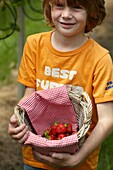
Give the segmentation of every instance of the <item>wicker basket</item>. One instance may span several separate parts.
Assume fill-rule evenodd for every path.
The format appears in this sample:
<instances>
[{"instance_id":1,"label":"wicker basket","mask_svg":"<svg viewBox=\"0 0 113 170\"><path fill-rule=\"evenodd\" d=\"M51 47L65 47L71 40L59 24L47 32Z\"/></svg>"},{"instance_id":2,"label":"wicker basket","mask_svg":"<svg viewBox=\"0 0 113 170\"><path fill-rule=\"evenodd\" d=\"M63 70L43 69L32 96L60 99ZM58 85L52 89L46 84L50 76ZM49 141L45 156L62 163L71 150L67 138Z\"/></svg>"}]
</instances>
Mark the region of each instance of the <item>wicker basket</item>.
<instances>
[{"instance_id":1,"label":"wicker basket","mask_svg":"<svg viewBox=\"0 0 113 170\"><path fill-rule=\"evenodd\" d=\"M92 115L92 103L89 97L89 95L85 92L84 92L82 88L77 86L74 86L74 87L69 90L68 89L68 94L70 98L70 100L71 100L75 110L78 123L79 129L77 133L78 138L79 142L79 147L81 147L84 141L84 138L86 134L90 127Z\"/></svg>"},{"instance_id":2,"label":"wicker basket","mask_svg":"<svg viewBox=\"0 0 113 170\"><path fill-rule=\"evenodd\" d=\"M69 97L70 101L71 101L75 111L78 125L78 130L77 134L78 140L78 147L80 148L82 145L84 141L84 138L89 128L91 123L92 111L92 104L90 99L87 93L85 93L81 87L76 86L72 87L66 86L67 93ZM17 119L19 125L23 123L25 123L29 126L29 130L34 134L36 134L36 132L27 114L26 113L25 109L19 106L17 106L14 108L14 112ZM39 151L39 148L38 149Z\"/></svg>"}]
</instances>

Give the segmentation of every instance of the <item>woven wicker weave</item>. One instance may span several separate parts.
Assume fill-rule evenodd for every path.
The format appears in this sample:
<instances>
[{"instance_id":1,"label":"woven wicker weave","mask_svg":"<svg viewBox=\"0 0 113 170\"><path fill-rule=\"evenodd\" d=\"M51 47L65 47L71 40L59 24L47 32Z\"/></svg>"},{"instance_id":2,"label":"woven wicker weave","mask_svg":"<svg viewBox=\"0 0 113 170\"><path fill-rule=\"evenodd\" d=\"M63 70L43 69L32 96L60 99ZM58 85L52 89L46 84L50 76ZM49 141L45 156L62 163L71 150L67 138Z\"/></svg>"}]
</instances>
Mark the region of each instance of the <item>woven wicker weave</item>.
<instances>
[{"instance_id":1,"label":"woven wicker weave","mask_svg":"<svg viewBox=\"0 0 113 170\"><path fill-rule=\"evenodd\" d=\"M90 99L87 93L86 94L82 88L77 86L72 87L67 86L68 95L72 103L73 104L77 119L78 123L78 130L77 134L79 142L79 148L83 144L85 135L87 132L89 128L91 123L92 111L92 104ZM22 108L18 106L17 105L14 109L14 112L17 119L19 125L23 123L25 123L29 126L29 130L35 134L37 134L36 133L27 115L25 110Z\"/></svg>"},{"instance_id":2,"label":"woven wicker weave","mask_svg":"<svg viewBox=\"0 0 113 170\"><path fill-rule=\"evenodd\" d=\"M79 144L79 148L83 143L85 135L89 129L90 128L92 113L92 104L88 94L86 92L85 93L81 87L74 86L73 89L69 90L68 89L68 94L71 100L74 107L74 109L76 113L77 121L78 121L79 129L77 135L78 133Z\"/></svg>"}]
</instances>

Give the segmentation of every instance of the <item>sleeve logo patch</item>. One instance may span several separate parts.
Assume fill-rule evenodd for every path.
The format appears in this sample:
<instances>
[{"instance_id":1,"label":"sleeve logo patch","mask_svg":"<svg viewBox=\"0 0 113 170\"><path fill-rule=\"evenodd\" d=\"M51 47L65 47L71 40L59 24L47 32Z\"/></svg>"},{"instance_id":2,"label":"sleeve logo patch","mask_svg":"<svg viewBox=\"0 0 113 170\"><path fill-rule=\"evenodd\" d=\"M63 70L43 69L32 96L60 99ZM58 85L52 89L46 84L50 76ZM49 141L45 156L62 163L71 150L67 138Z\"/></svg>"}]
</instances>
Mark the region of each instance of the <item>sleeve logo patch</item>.
<instances>
[{"instance_id":1,"label":"sleeve logo patch","mask_svg":"<svg viewBox=\"0 0 113 170\"><path fill-rule=\"evenodd\" d=\"M113 88L113 81L109 81L107 84L106 88L105 89L105 90L109 90L109 89Z\"/></svg>"}]
</instances>

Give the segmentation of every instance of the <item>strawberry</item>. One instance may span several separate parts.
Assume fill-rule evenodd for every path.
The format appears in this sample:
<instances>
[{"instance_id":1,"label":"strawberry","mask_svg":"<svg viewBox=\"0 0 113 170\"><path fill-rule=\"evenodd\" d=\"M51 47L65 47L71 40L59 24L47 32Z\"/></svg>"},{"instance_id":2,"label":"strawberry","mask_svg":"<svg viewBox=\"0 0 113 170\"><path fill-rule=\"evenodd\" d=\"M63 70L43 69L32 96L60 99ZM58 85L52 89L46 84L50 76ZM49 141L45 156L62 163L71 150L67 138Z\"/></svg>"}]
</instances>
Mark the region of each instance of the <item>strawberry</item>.
<instances>
[{"instance_id":1,"label":"strawberry","mask_svg":"<svg viewBox=\"0 0 113 170\"><path fill-rule=\"evenodd\" d=\"M51 134L51 129L48 129L44 131L43 136L44 137L48 138Z\"/></svg>"},{"instance_id":2,"label":"strawberry","mask_svg":"<svg viewBox=\"0 0 113 170\"><path fill-rule=\"evenodd\" d=\"M62 133L64 134L60 133L62 134L58 134L58 140L60 140L65 137L66 137L66 134Z\"/></svg>"},{"instance_id":3,"label":"strawberry","mask_svg":"<svg viewBox=\"0 0 113 170\"><path fill-rule=\"evenodd\" d=\"M71 134L72 132L72 124L68 123L67 126L67 133Z\"/></svg>"},{"instance_id":4,"label":"strawberry","mask_svg":"<svg viewBox=\"0 0 113 170\"><path fill-rule=\"evenodd\" d=\"M56 129L57 130L58 123L56 122L49 128L51 129L51 133L52 135L56 135L57 133Z\"/></svg>"},{"instance_id":5,"label":"strawberry","mask_svg":"<svg viewBox=\"0 0 113 170\"><path fill-rule=\"evenodd\" d=\"M67 131L66 127L67 125L68 124L58 123L56 131L58 134L62 133L66 133L66 129Z\"/></svg>"},{"instance_id":6,"label":"strawberry","mask_svg":"<svg viewBox=\"0 0 113 170\"><path fill-rule=\"evenodd\" d=\"M70 123L66 123L54 122L49 128L44 131L43 136L44 137L49 140L59 140L67 136L71 136L69 135L73 134L77 132L72 132L72 125Z\"/></svg>"},{"instance_id":7,"label":"strawberry","mask_svg":"<svg viewBox=\"0 0 113 170\"><path fill-rule=\"evenodd\" d=\"M55 140L56 138L56 136L55 135L51 135L47 138L50 140Z\"/></svg>"}]
</instances>

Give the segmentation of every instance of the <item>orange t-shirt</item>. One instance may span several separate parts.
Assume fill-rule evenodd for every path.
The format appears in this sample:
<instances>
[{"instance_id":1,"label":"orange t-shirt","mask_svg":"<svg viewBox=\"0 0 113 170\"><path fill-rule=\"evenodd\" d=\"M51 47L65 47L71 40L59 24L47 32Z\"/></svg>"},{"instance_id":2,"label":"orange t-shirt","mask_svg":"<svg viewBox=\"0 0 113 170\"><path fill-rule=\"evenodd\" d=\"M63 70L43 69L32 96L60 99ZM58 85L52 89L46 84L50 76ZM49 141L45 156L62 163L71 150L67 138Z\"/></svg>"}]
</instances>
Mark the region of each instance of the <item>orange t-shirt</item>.
<instances>
[{"instance_id":1,"label":"orange t-shirt","mask_svg":"<svg viewBox=\"0 0 113 170\"><path fill-rule=\"evenodd\" d=\"M28 87L36 88L36 90L40 90L45 89L61 86L65 84L71 84L75 86L79 86L83 87L84 91L88 93L92 101L93 107L92 123L89 131L87 137L91 132L95 126L98 120L97 115L95 103L100 103L109 101L113 101L113 70L112 61L108 51L102 47L96 42L93 39L89 38L87 42L77 49L69 52L64 52L58 51L52 47L51 40L50 42L52 31L50 31L29 36L25 44L22 58L19 70L18 81ZM56 169L36 161L33 159L31 147L23 147L23 153L24 163L36 167L52 170ZM99 148L78 168L72 168L70 169L83 170L95 170L98 162L98 158ZM65 168L63 169L67 170L70 168Z\"/></svg>"}]
</instances>

